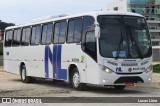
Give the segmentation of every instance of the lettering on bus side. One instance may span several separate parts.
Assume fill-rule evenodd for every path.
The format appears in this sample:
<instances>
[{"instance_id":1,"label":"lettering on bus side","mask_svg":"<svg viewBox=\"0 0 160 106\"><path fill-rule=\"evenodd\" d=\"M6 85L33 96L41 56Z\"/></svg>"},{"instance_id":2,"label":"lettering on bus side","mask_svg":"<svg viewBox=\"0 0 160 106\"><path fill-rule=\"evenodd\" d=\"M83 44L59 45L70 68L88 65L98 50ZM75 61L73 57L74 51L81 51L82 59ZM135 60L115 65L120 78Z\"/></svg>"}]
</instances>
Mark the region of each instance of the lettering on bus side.
<instances>
[{"instance_id":1,"label":"lettering on bus side","mask_svg":"<svg viewBox=\"0 0 160 106\"><path fill-rule=\"evenodd\" d=\"M61 66L61 57L62 45L54 45L52 49L48 46L45 46L45 62L44 60L45 64L45 77L48 78L49 78L49 69L50 71L49 67L49 63L50 61L53 67L52 72L53 70L53 78L56 79L60 79L67 80L67 69L62 69Z\"/></svg>"}]
</instances>

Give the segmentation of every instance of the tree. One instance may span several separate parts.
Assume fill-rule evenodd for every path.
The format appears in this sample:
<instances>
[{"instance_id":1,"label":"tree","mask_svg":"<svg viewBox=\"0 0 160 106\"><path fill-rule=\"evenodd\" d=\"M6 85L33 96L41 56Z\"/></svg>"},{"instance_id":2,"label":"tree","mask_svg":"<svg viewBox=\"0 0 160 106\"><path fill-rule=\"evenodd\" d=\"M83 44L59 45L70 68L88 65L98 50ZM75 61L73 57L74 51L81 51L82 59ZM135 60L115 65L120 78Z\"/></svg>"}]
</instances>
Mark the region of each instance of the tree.
<instances>
[{"instance_id":1,"label":"tree","mask_svg":"<svg viewBox=\"0 0 160 106\"><path fill-rule=\"evenodd\" d=\"M7 27L11 26L15 26L16 25L12 23L0 22L0 29L3 30Z\"/></svg>"}]
</instances>

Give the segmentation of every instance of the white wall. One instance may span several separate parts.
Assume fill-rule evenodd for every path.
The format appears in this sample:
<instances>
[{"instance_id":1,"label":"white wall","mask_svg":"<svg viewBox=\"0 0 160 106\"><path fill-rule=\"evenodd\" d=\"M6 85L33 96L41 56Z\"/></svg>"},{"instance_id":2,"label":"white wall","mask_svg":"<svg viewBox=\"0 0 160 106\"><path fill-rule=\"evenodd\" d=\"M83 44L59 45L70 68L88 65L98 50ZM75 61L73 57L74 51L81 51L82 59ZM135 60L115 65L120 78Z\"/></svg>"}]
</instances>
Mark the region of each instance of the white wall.
<instances>
[{"instance_id":1,"label":"white wall","mask_svg":"<svg viewBox=\"0 0 160 106\"><path fill-rule=\"evenodd\" d=\"M106 9L109 10L114 10L115 7L118 7L118 11L126 11L127 13L127 0L114 0L114 1L106 6Z\"/></svg>"},{"instance_id":2,"label":"white wall","mask_svg":"<svg viewBox=\"0 0 160 106\"><path fill-rule=\"evenodd\" d=\"M156 5L160 4L160 0L155 0L155 4L158 4Z\"/></svg>"}]
</instances>

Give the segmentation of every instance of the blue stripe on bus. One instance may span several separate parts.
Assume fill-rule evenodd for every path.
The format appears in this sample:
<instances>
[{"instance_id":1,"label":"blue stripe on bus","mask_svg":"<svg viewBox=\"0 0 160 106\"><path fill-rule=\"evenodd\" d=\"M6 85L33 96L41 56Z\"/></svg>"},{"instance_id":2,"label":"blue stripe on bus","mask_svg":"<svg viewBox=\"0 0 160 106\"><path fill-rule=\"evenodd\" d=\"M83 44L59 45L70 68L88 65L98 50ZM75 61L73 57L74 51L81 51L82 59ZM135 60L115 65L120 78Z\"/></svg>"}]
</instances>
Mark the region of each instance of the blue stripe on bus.
<instances>
[{"instance_id":1,"label":"blue stripe on bus","mask_svg":"<svg viewBox=\"0 0 160 106\"><path fill-rule=\"evenodd\" d=\"M68 80L67 79L67 69L61 69L61 65L62 61L61 62L62 49L62 45L54 45L53 48L53 55L52 53L49 46L45 46L45 77L48 78L49 76L49 67L48 62L49 64L48 58L53 66L53 78L58 79Z\"/></svg>"},{"instance_id":2,"label":"blue stripe on bus","mask_svg":"<svg viewBox=\"0 0 160 106\"><path fill-rule=\"evenodd\" d=\"M53 47L53 78L56 78L56 67L57 69L56 64L57 59L56 61L56 59L57 55L56 57L57 53L57 46L55 44Z\"/></svg>"},{"instance_id":3,"label":"blue stripe on bus","mask_svg":"<svg viewBox=\"0 0 160 106\"><path fill-rule=\"evenodd\" d=\"M49 76L49 67L48 63L49 63L48 59L49 59L52 65L53 61L52 53L49 46L45 46L45 77L48 78Z\"/></svg>"},{"instance_id":4,"label":"blue stripe on bus","mask_svg":"<svg viewBox=\"0 0 160 106\"><path fill-rule=\"evenodd\" d=\"M58 66L57 64L58 68L58 79L65 79L66 81L67 77L67 70L66 69L62 69L61 66L62 61L61 60L62 46L63 45L58 45L58 60L57 58L58 61L57 62Z\"/></svg>"},{"instance_id":5,"label":"blue stripe on bus","mask_svg":"<svg viewBox=\"0 0 160 106\"><path fill-rule=\"evenodd\" d=\"M49 76L48 69L48 46L45 46L45 77L48 77Z\"/></svg>"}]
</instances>

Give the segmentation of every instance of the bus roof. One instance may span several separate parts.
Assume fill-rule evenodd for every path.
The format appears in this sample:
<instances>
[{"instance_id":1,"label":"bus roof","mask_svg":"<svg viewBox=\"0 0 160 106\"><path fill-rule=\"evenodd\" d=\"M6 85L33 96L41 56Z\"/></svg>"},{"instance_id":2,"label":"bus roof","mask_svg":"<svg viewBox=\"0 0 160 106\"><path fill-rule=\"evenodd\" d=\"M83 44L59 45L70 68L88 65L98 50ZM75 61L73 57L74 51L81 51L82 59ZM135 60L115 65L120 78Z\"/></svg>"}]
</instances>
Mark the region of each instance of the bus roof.
<instances>
[{"instance_id":1,"label":"bus roof","mask_svg":"<svg viewBox=\"0 0 160 106\"><path fill-rule=\"evenodd\" d=\"M20 25L12 26L6 28L5 30L14 29L23 27L37 25L37 24L41 24L45 23L52 22L60 20L68 19L73 18L84 16L90 16L97 17L99 15L122 15L137 16L142 17L146 18L145 17L139 14L130 12L116 11L95 11L93 12L88 12L74 15L70 15L66 16L68 15L63 16L59 15L60 16L51 16L50 19L45 18L47 19L42 19L42 21L34 20L34 22L32 22ZM54 18L51 18L52 17Z\"/></svg>"}]
</instances>

